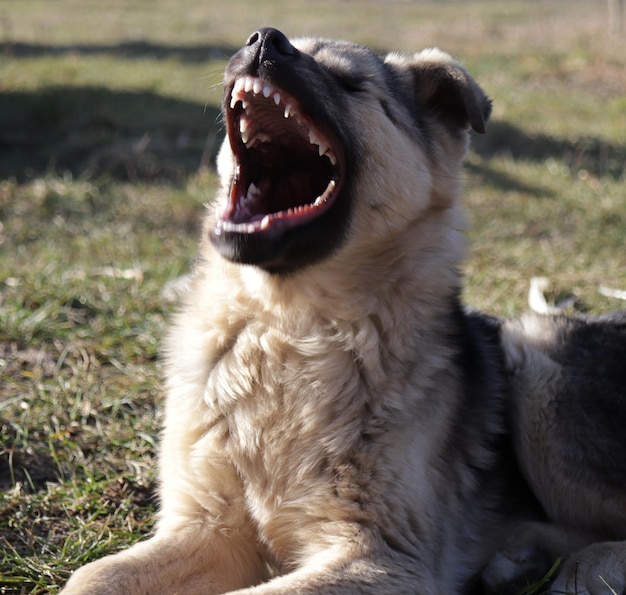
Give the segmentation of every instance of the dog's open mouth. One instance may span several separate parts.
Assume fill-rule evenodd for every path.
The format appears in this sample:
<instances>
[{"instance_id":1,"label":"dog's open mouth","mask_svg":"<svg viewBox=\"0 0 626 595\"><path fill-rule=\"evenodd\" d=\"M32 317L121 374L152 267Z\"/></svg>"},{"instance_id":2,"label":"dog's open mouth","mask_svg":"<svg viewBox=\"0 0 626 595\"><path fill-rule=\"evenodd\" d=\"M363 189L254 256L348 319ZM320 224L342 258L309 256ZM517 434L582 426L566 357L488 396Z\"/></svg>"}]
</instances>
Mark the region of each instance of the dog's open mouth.
<instances>
[{"instance_id":1,"label":"dog's open mouth","mask_svg":"<svg viewBox=\"0 0 626 595\"><path fill-rule=\"evenodd\" d=\"M320 216L332 206L338 195L342 181L343 152L330 131L321 129L303 109L298 101L288 93L257 77L243 76L234 82L226 108L227 132L236 163L236 168L229 201L223 212L218 215L215 233L230 232L252 234L272 231L277 232L304 224Z\"/></svg>"}]
</instances>

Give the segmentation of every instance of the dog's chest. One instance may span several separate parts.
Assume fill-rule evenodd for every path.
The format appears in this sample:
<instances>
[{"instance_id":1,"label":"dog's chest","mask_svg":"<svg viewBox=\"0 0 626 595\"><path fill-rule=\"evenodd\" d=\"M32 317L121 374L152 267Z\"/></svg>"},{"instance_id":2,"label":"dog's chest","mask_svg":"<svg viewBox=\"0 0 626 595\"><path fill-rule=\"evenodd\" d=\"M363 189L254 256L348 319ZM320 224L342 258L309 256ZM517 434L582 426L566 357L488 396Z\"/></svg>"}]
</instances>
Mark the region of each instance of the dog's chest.
<instances>
[{"instance_id":1,"label":"dog's chest","mask_svg":"<svg viewBox=\"0 0 626 595\"><path fill-rule=\"evenodd\" d=\"M304 529L308 511L314 511L319 518L320 510L326 510L330 522L347 516L345 507L354 508L354 501L343 503L337 497L336 479L339 468L349 465L347 461L361 439L369 416L369 390L354 352L341 341L319 336L313 341L269 329L252 328L244 329L211 370L205 391L205 401L228 428L223 446L224 452L236 467L243 481L249 509L264 537L279 549L294 549L296 540L293 519L298 518L298 526Z\"/></svg>"}]
</instances>

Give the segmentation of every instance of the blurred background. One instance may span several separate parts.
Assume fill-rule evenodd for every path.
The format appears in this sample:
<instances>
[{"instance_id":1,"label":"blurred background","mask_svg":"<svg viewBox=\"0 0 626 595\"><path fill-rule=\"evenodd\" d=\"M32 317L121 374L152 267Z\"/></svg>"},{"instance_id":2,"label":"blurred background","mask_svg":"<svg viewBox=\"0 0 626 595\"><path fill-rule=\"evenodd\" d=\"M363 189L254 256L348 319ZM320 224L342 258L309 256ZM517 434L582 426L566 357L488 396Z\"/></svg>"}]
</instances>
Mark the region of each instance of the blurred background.
<instances>
[{"instance_id":1,"label":"blurred background","mask_svg":"<svg viewBox=\"0 0 626 595\"><path fill-rule=\"evenodd\" d=\"M486 136L475 135L467 163L466 203L472 223L465 295L467 302L499 315L519 315L525 308L530 277L545 276L551 280L550 302L574 296L568 311L598 313L625 306L618 293L626 289L626 33L621 0L293 0L287 3L264 0L54 0L2 0L0 7L0 593L55 593L74 567L133 542L152 528L154 509L154 453L160 419L159 343L173 305L163 289L191 269L202 211L215 192L214 158L223 134L219 111L222 72L228 58L258 26L276 26L289 36L309 35L349 38L381 52L439 46L463 62L495 102Z\"/></svg>"}]
</instances>

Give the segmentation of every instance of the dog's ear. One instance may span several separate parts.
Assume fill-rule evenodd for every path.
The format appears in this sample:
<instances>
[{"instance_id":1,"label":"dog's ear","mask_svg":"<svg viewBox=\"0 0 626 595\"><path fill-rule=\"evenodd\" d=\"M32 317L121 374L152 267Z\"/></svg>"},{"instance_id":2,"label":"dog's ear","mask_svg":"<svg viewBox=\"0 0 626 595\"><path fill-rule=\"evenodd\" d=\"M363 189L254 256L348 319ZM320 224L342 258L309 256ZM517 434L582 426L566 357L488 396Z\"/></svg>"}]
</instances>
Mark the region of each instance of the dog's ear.
<instances>
[{"instance_id":1,"label":"dog's ear","mask_svg":"<svg viewBox=\"0 0 626 595\"><path fill-rule=\"evenodd\" d=\"M410 79L417 104L431 113L443 123L453 129L466 129L470 127L478 133L484 133L487 121L491 113L491 101L463 66L456 62L447 54L433 47L411 56L396 54L389 54L384 61L405 80Z\"/></svg>"}]
</instances>

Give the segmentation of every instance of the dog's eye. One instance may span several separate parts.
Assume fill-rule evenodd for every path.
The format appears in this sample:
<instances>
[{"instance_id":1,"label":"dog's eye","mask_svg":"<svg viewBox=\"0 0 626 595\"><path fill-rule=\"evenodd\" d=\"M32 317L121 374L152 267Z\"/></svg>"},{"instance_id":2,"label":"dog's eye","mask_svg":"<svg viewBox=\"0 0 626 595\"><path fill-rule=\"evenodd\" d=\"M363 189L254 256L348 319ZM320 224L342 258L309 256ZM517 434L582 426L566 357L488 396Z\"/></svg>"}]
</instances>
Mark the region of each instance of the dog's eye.
<instances>
[{"instance_id":1,"label":"dog's eye","mask_svg":"<svg viewBox=\"0 0 626 595\"><path fill-rule=\"evenodd\" d=\"M342 87L346 91L350 93L357 93L362 92L366 90L366 81L357 77L343 75L335 75L336 80Z\"/></svg>"}]
</instances>

